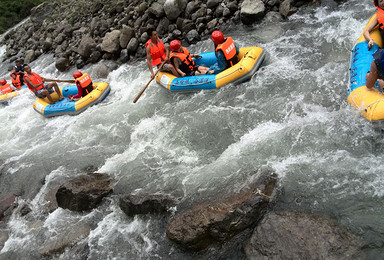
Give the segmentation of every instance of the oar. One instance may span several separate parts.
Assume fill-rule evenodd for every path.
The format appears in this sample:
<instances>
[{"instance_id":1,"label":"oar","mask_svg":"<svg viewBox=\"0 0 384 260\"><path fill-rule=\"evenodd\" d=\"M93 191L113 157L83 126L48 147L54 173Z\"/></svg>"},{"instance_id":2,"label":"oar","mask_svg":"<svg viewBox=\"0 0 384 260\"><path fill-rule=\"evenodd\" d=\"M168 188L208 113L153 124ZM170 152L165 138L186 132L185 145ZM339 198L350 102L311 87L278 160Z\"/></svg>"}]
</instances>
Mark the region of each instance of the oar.
<instances>
[{"instance_id":1,"label":"oar","mask_svg":"<svg viewBox=\"0 0 384 260\"><path fill-rule=\"evenodd\" d=\"M75 83L75 80L65 80L53 79L49 79L45 78L45 81L50 82L58 82L71 83Z\"/></svg>"},{"instance_id":2,"label":"oar","mask_svg":"<svg viewBox=\"0 0 384 260\"><path fill-rule=\"evenodd\" d=\"M159 68L154 75L149 81L146 85L140 92L136 97L133 102L134 103L138 102L137 101L149 85L154 78L155 78L157 74L162 68L165 63L165 61L163 61L163 62Z\"/></svg>"}]
</instances>

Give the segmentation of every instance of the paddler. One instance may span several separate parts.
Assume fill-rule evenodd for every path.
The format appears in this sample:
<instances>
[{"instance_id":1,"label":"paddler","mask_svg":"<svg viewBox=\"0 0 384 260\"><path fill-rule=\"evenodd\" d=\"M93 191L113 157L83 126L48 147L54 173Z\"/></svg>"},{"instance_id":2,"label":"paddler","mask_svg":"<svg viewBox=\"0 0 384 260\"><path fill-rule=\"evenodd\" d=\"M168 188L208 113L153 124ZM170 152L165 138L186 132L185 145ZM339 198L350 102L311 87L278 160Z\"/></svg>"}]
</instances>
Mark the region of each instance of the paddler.
<instances>
[{"instance_id":1,"label":"paddler","mask_svg":"<svg viewBox=\"0 0 384 260\"><path fill-rule=\"evenodd\" d=\"M56 82L51 83L44 85L46 79L42 77L36 73L32 72L31 68L28 64L24 64L24 70L26 73L24 76L24 80L30 90L39 98L43 98L47 97L50 103L53 104L55 103L52 98L50 94L54 92L53 88L54 88L59 97L59 101L63 99L63 97L58 86Z\"/></svg>"},{"instance_id":2,"label":"paddler","mask_svg":"<svg viewBox=\"0 0 384 260\"><path fill-rule=\"evenodd\" d=\"M201 66L197 66L193 60L192 58L197 58L201 57L197 54L190 54L188 50L185 47L181 46L181 42L177 40L174 40L170 42L171 55L170 53L170 55L171 61L179 74L182 76L189 76L202 75L206 74L209 68L207 67Z\"/></svg>"},{"instance_id":3,"label":"paddler","mask_svg":"<svg viewBox=\"0 0 384 260\"><path fill-rule=\"evenodd\" d=\"M11 78L12 84L16 89L20 89L22 88L21 79L20 75L15 73L16 72L13 72L10 74Z\"/></svg>"},{"instance_id":4,"label":"paddler","mask_svg":"<svg viewBox=\"0 0 384 260\"><path fill-rule=\"evenodd\" d=\"M76 95L69 95L68 98L72 101L76 101L87 95L91 92L93 91L94 87L91 79L88 73L83 73L79 71L77 71L73 73L73 76L75 80L76 85L78 89L78 94Z\"/></svg>"},{"instance_id":5,"label":"paddler","mask_svg":"<svg viewBox=\"0 0 384 260\"><path fill-rule=\"evenodd\" d=\"M375 28L379 23L379 30L383 41L384 39L383 35L384 25L384 0L374 0L374 5L376 6L377 10L376 16L371 22L366 29L363 34L365 38L368 42L368 47L371 48L373 47L374 41L370 34Z\"/></svg>"},{"instance_id":6,"label":"paddler","mask_svg":"<svg viewBox=\"0 0 384 260\"><path fill-rule=\"evenodd\" d=\"M162 71L171 73L175 75L175 76L179 76L174 66L169 63L169 50L165 46L158 36L157 31L151 28L147 30L147 33L150 38L146 43L145 46L147 57L147 65L151 74L151 78L154 78L155 75L152 67L156 66L159 70L161 63L165 62L161 70Z\"/></svg>"},{"instance_id":7,"label":"paddler","mask_svg":"<svg viewBox=\"0 0 384 260\"><path fill-rule=\"evenodd\" d=\"M239 48L234 42L232 38L230 37L225 38L222 32L218 30L214 30L211 35L211 40L213 41L215 48L215 54L217 62L209 68L209 73L217 74L235 65L238 61Z\"/></svg>"},{"instance_id":8,"label":"paddler","mask_svg":"<svg viewBox=\"0 0 384 260\"><path fill-rule=\"evenodd\" d=\"M0 79L0 90L1 94L5 95L6 94L10 93L16 89L14 88L8 83L7 82L5 79Z\"/></svg>"}]
</instances>

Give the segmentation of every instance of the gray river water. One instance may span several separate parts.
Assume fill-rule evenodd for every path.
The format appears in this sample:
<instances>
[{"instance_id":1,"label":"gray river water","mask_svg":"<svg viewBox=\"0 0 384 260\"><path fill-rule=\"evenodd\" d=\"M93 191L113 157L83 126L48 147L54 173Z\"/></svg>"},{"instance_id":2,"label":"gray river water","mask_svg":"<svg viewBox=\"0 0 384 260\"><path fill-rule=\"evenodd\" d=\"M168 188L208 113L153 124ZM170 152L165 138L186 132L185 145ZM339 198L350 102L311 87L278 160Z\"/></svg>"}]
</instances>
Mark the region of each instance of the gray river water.
<instances>
[{"instance_id":1,"label":"gray river water","mask_svg":"<svg viewBox=\"0 0 384 260\"><path fill-rule=\"evenodd\" d=\"M265 21L252 27L235 26L227 35L233 37L240 47L261 46L267 54L262 67L250 81L242 84L225 86L217 91L205 91L193 94L174 94L152 83L136 104L131 103L150 78L144 61L122 66L111 73L106 81L110 83L111 93L103 102L76 116L64 116L46 119L34 111L32 107L35 97L27 91L0 109L0 197L13 193L20 195L32 206L32 212L25 217L13 216L8 226L10 236L0 254L0 259L38 259L45 246L57 240L59 236L87 224L92 230L81 242L89 247L88 259L161 259L224 258L245 258L240 247L233 245L218 252L214 250L198 254L183 251L168 240L165 234L166 217L142 216L128 219L120 209L113 195L94 211L81 214L59 209L47 214L44 197L51 188L90 169L110 175L119 181L119 189L115 193L163 193L179 198L182 205L189 205L201 199L214 199L241 188L252 182L258 169L266 167L274 170L279 177L283 194L275 208L322 214L332 217L363 238L364 252L368 259L381 259L384 254L384 209L382 200L384 195L384 137L380 128L368 122L346 101L350 52L369 18L375 11L371 0L349 0L336 9L305 7L285 21L277 23ZM74 69L67 73L59 73L55 69L52 55L46 55L31 63L33 70L48 78L70 79ZM212 51L213 47L209 39L189 47L194 52ZM75 247L59 254L59 259L83 259ZM0 75L7 75L5 66L1 65ZM92 72L95 67L85 67L82 71ZM1 46L0 55L5 51Z\"/></svg>"}]
</instances>

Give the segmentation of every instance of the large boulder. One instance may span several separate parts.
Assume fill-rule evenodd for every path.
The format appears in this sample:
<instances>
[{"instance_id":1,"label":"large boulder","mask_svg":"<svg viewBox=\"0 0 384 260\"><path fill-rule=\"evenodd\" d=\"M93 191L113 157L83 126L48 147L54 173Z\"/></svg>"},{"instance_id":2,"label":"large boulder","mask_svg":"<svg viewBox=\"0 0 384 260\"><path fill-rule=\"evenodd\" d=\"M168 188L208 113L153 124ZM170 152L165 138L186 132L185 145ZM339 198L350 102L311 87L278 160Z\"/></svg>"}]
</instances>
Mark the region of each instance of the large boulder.
<instances>
[{"instance_id":1,"label":"large boulder","mask_svg":"<svg viewBox=\"0 0 384 260\"><path fill-rule=\"evenodd\" d=\"M170 222L166 231L167 236L173 241L191 249L197 250L201 250L211 245L215 245L224 242L245 229L254 226L264 215L270 202L275 196L276 175L268 172L263 174L247 189L217 201L198 204L182 213L175 216Z\"/></svg>"},{"instance_id":2,"label":"large boulder","mask_svg":"<svg viewBox=\"0 0 384 260\"><path fill-rule=\"evenodd\" d=\"M244 0L242 4L241 5L240 17L243 24L249 25L256 21L261 20L264 16L265 10L265 6L262 0Z\"/></svg>"},{"instance_id":3,"label":"large boulder","mask_svg":"<svg viewBox=\"0 0 384 260\"><path fill-rule=\"evenodd\" d=\"M87 35L85 36L83 36L77 49L78 54L80 54L83 58L87 59L91 54L94 49L95 49L97 45L93 38Z\"/></svg>"},{"instance_id":4,"label":"large boulder","mask_svg":"<svg viewBox=\"0 0 384 260\"><path fill-rule=\"evenodd\" d=\"M63 72L68 70L70 66L71 65L69 60L67 58L61 57L63 58L59 58L55 63L55 67L60 71Z\"/></svg>"},{"instance_id":5,"label":"large boulder","mask_svg":"<svg viewBox=\"0 0 384 260\"><path fill-rule=\"evenodd\" d=\"M361 250L361 243L358 237L336 222L324 216L310 215L294 212L272 212L265 216L265 218L259 223L246 247L246 251L247 259L345 259L363 259L360 254Z\"/></svg>"},{"instance_id":6,"label":"large boulder","mask_svg":"<svg viewBox=\"0 0 384 260\"><path fill-rule=\"evenodd\" d=\"M114 30L111 32L106 34L102 42L102 50L109 53L113 54L118 52L120 48L120 37L121 33L120 30Z\"/></svg>"},{"instance_id":7,"label":"large boulder","mask_svg":"<svg viewBox=\"0 0 384 260\"><path fill-rule=\"evenodd\" d=\"M129 42L134 35L134 31L133 28L126 25L123 25L122 27L119 42L120 40L120 47L123 49L125 49L127 46Z\"/></svg>"},{"instance_id":8,"label":"large boulder","mask_svg":"<svg viewBox=\"0 0 384 260\"><path fill-rule=\"evenodd\" d=\"M184 10L186 6L184 6L185 4L185 2L181 0L166 0L165 4L164 5L164 10L167 17L170 21L172 21L176 20L183 11Z\"/></svg>"},{"instance_id":9,"label":"large boulder","mask_svg":"<svg viewBox=\"0 0 384 260\"><path fill-rule=\"evenodd\" d=\"M127 195L120 197L119 201L119 205L123 212L128 216L133 216L139 214L158 214L166 212L169 208L175 205L174 199L168 196L162 195L157 195Z\"/></svg>"},{"instance_id":10,"label":"large boulder","mask_svg":"<svg viewBox=\"0 0 384 260\"><path fill-rule=\"evenodd\" d=\"M33 50L27 50L25 54L24 62L27 63L29 63L35 60L36 58L35 51Z\"/></svg>"},{"instance_id":11,"label":"large boulder","mask_svg":"<svg viewBox=\"0 0 384 260\"><path fill-rule=\"evenodd\" d=\"M69 209L75 211L85 211L90 210L97 207L104 197L108 195L113 191L112 182L111 178L108 175L95 173L94 174L84 175L80 176L65 183L61 185L56 194L56 199L59 207Z\"/></svg>"},{"instance_id":12,"label":"large boulder","mask_svg":"<svg viewBox=\"0 0 384 260\"><path fill-rule=\"evenodd\" d=\"M2 221L3 220L5 216L7 211L14 208L16 205L16 200L17 196L13 194L9 195L3 197L0 197L0 221Z\"/></svg>"},{"instance_id":13,"label":"large boulder","mask_svg":"<svg viewBox=\"0 0 384 260\"><path fill-rule=\"evenodd\" d=\"M160 18L164 16L165 14L164 8L163 7L160 3L156 2L155 2L149 7L148 11L152 14L158 18Z\"/></svg>"},{"instance_id":14,"label":"large boulder","mask_svg":"<svg viewBox=\"0 0 384 260\"><path fill-rule=\"evenodd\" d=\"M298 9L294 6L295 2L294 0L285 0L280 4L279 9L280 14L286 17L293 14L293 13L297 12Z\"/></svg>"},{"instance_id":15,"label":"large boulder","mask_svg":"<svg viewBox=\"0 0 384 260\"><path fill-rule=\"evenodd\" d=\"M129 42L127 48L129 54L134 54L136 51L139 45L139 43L138 39L134 38L132 38Z\"/></svg>"}]
</instances>

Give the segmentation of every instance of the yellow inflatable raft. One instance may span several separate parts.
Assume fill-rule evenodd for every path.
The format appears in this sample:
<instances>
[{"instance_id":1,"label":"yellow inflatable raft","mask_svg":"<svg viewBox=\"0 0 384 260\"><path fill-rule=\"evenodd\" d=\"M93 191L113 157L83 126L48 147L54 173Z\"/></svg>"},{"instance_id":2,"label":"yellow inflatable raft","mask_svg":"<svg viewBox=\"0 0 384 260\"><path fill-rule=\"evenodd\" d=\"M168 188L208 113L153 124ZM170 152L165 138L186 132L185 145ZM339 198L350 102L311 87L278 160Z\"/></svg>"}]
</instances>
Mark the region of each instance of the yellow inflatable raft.
<instances>
[{"instance_id":1,"label":"yellow inflatable raft","mask_svg":"<svg viewBox=\"0 0 384 260\"><path fill-rule=\"evenodd\" d=\"M102 101L108 95L110 91L110 87L108 83L102 82L96 82L98 83L93 83L94 87L93 91L86 96L82 98L77 101L71 101L68 98L69 95L77 95L77 86L71 86L60 88L63 95L64 99L60 101L56 92L52 93L51 96L54 101L57 101L53 104L50 104L47 98L43 99L39 98L34 102L33 107L37 112L45 116L45 117L49 117L67 114L71 115L75 115L81 113L89 107Z\"/></svg>"}]
</instances>

